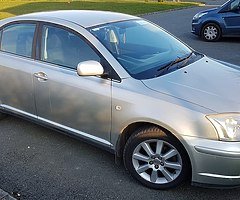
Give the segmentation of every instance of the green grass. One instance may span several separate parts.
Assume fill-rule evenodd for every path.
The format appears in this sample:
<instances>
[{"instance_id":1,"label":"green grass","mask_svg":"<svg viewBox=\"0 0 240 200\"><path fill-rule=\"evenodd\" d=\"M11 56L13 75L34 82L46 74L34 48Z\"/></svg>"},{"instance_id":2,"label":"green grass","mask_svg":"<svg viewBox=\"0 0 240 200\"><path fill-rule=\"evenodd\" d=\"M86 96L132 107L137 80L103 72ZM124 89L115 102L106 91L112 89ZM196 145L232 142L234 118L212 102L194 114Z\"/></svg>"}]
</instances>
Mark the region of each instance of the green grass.
<instances>
[{"instance_id":1,"label":"green grass","mask_svg":"<svg viewBox=\"0 0 240 200\"><path fill-rule=\"evenodd\" d=\"M0 19L12 16L29 13L41 11L56 10L74 9L97 10L103 10L119 12L136 15L153 12L186 7L195 5L199 5L195 3L184 3L168 2L164 2L160 3L152 1L146 2L143 0L83 0L79 1L65 0L7 0L0 0Z\"/></svg>"}]
</instances>

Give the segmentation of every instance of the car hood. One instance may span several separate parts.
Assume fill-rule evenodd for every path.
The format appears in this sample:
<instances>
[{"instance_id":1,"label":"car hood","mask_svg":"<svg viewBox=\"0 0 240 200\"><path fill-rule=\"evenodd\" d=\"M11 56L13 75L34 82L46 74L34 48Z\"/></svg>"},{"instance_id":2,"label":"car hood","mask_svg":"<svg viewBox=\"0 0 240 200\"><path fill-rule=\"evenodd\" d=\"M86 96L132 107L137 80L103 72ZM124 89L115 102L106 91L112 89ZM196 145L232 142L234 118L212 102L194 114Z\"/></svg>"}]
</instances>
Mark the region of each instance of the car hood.
<instances>
[{"instance_id":1,"label":"car hood","mask_svg":"<svg viewBox=\"0 0 240 200\"><path fill-rule=\"evenodd\" d=\"M220 9L218 8L211 8L213 9L208 9L200 12L202 13L209 12L207 13L211 12L214 12Z\"/></svg>"},{"instance_id":2,"label":"car hood","mask_svg":"<svg viewBox=\"0 0 240 200\"><path fill-rule=\"evenodd\" d=\"M214 60L207 57L203 57L203 58L185 67L171 73L153 79L143 80L143 83L149 88L155 91L169 95L198 105L209 109L215 112L235 112L240 111L240 95L239 91L240 85L240 67L226 63L222 63Z\"/></svg>"},{"instance_id":3,"label":"car hood","mask_svg":"<svg viewBox=\"0 0 240 200\"><path fill-rule=\"evenodd\" d=\"M199 12L198 14L204 13L213 14L218 12L220 8L214 8L205 10Z\"/></svg>"}]
</instances>

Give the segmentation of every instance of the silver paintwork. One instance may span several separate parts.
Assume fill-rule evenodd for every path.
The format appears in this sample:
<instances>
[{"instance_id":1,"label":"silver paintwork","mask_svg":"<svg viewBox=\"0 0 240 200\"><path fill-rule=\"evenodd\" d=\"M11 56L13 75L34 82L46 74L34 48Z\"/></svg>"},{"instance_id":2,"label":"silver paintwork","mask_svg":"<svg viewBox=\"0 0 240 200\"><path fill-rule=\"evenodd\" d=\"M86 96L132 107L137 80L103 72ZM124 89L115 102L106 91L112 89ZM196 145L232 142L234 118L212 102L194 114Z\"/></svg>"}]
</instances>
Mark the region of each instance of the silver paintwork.
<instances>
[{"instance_id":1,"label":"silver paintwork","mask_svg":"<svg viewBox=\"0 0 240 200\"><path fill-rule=\"evenodd\" d=\"M182 168L182 160L180 155L176 148L171 145L167 142L162 140L154 139L152 140L148 140L141 143L136 147L133 153L132 160L133 165L136 171L141 177L150 182L158 184L163 184L171 182L177 178L181 172ZM154 152L150 145L153 142L156 146L156 151ZM164 145L168 147L169 148L167 152L163 154L163 147ZM174 157L175 157L177 161L170 161L168 160ZM144 155L140 152L144 150L147 154L148 155ZM162 175L159 175L158 171L162 173ZM173 170L170 173L169 169Z\"/></svg>"},{"instance_id":2,"label":"silver paintwork","mask_svg":"<svg viewBox=\"0 0 240 200\"><path fill-rule=\"evenodd\" d=\"M239 157L240 151L240 142L226 142L201 138L187 136L183 136L184 138L182 141L183 144L188 146L187 150L191 160L193 174L192 178L192 182L197 183L212 184L226 186L234 186L239 185L239 181L240 155Z\"/></svg>"},{"instance_id":3,"label":"silver paintwork","mask_svg":"<svg viewBox=\"0 0 240 200\"><path fill-rule=\"evenodd\" d=\"M38 63L36 62L34 67L34 72L38 72L43 71L48 77L48 81L41 81L37 78L33 79L35 94L35 98L36 108L38 116L47 120L53 121L57 123L86 133L90 133L105 140L110 141L111 119L111 81L102 79L100 77L90 76L87 77L79 76L75 70L71 70L64 68L60 69L55 66L50 65L46 63Z\"/></svg>"},{"instance_id":4,"label":"silver paintwork","mask_svg":"<svg viewBox=\"0 0 240 200\"><path fill-rule=\"evenodd\" d=\"M78 75L83 76L91 76L102 75L104 71L103 67L102 66L99 62L91 60L89 61L87 61L79 63L77 67L77 71Z\"/></svg>"},{"instance_id":5,"label":"silver paintwork","mask_svg":"<svg viewBox=\"0 0 240 200\"><path fill-rule=\"evenodd\" d=\"M239 179L240 177L240 176L227 176L216 174L203 173L199 173L199 175L213 177L217 178L230 179Z\"/></svg>"},{"instance_id":6,"label":"silver paintwork","mask_svg":"<svg viewBox=\"0 0 240 200\"><path fill-rule=\"evenodd\" d=\"M64 126L61 124L56 123L52 121L48 120L45 119L37 116L38 115L33 115L23 111L7 105L1 104L1 107L13 113L20 115L24 117L29 117L33 119L35 119L39 121L45 122L49 124L51 124L51 126L56 127L59 129L61 129L70 133L74 133L77 134L82 137L86 139L101 143L102 144L109 147L110 146L112 146L112 144L108 141L102 139L98 137L96 137L91 134L85 133L75 129L69 128L71 127Z\"/></svg>"},{"instance_id":7,"label":"silver paintwork","mask_svg":"<svg viewBox=\"0 0 240 200\"><path fill-rule=\"evenodd\" d=\"M240 154L240 152L236 151L237 152L233 151L228 150L230 151L228 151L219 149L212 148L200 146L195 145L197 146L194 146L195 150L198 152L206 154L220 156L224 156L234 158L239 158Z\"/></svg>"},{"instance_id":8,"label":"silver paintwork","mask_svg":"<svg viewBox=\"0 0 240 200\"><path fill-rule=\"evenodd\" d=\"M77 24L85 28L94 26L102 24L120 21L127 20L135 19L139 19L139 17L123 14L107 11L101 11L81 10L82 11L76 10L63 10L61 11L41 12L28 14L15 17L14 16L14 20L29 20L36 19L46 21L52 20L56 21L60 20L64 20L65 21L64 25L67 21L72 23ZM12 20L11 18L10 21Z\"/></svg>"},{"instance_id":9,"label":"silver paintwork","mask_svg":"<svg viewBox=\"0 0 240 200\"><path fill-rule=\"evenodd\" d=\"M6 103L6 105L11 106L17 109L21 110L30 114L36 115L36 110L34 100L35 100L34 96L34 92L32 72L32 67L35 66L35 62L30 59L12 55L5 53L0 52L1 61L0 66L0 91L1 97L0 101L2 105L2 103Z\"/></svg>"},{"instance_id":10,"label":"silver paintwork","mask_svg":"<svg viewBox=\"0 0 240 200\"><path fill-rule=\"evenodd\" d=\"M227 142L219 141L216 130L205 116L211 114L229 112L240 112L240 95L238 91L240 83L239 74L239 69L230 67L226 64L218 62L206 57L184 68L157 78L142 81L131 78L106 48L91 34L84 27L121 20L137 19L135 17L121 14L89 11L61 11L57 12L32 14L1 20L0 27L10 22L30 20L45 21L69 27L85 37L103 55L119 76L121 81L113 81L94 76L84 77L78 75L76 71L43 62L6 53L0 51L0 109L4 111L10 111L14 113L47 123L52 126L90 140L116 151L119 138L126 128L131 124L144 122L154 124L166 129L174 135L182 144L186 150L190 159L192 168L192 182L225 185L240 185L240 179L240 142Z\"/></svg>"}]
</instances>

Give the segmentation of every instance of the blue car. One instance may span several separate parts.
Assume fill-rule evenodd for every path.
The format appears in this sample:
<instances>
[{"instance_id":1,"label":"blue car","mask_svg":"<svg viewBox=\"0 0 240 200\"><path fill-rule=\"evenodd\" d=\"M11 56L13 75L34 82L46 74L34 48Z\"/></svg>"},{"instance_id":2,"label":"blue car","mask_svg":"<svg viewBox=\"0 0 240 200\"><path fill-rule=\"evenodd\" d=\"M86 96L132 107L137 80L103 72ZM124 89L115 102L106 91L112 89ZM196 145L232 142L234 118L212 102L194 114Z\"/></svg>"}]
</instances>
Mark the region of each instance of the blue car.
<instances>
[{"instance_id":1,"label":"blue car","mask_svg":"<svg viewBox=\"0 0 240 200\"><path fill-rule=\"evenodd\" d=\"M220 39L222 37L236 36L240 36L240 0L229 0L221 6L217 8L207 10L199 12L193 17L192 24L192 33L193 33L199 36L203 39L207 41L216 41Z\"/></svg>"}]
</instances>

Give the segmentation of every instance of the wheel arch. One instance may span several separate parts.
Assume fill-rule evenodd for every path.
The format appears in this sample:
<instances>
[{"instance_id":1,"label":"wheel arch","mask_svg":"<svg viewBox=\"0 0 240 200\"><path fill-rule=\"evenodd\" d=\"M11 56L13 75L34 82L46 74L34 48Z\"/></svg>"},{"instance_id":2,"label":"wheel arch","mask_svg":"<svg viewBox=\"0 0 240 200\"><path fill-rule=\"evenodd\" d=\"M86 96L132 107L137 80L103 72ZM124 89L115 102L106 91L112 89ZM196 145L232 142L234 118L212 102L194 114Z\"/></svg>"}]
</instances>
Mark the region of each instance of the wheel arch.
<instances>
[{"instance_id":1,"label":"wheel arch","mask_svg":"<svg viewBox=\"0 0 240 200\"><path fill-rule=\"evenodd\" d=\"M120 158L122 158L123 154L123 151L127 141L130 137L135 131L140 129L144 127L148 127L153 126L157 127L163 131L168 135L170 135L176 139L182 147L187 157L189 165L189 171L192 172L192 163L190 157L190 155L186 147L185 146L185 142L181 142L184 140L178 135L173 133L173 131L170 131L169 128L165 127L162 125L157 124L150 122L138 121L140 122L134 122L125 127L122 131L118 138L116 146L115 157ZM191 177L191 172L190 175Z\"/></svg>"}]
</instances>

